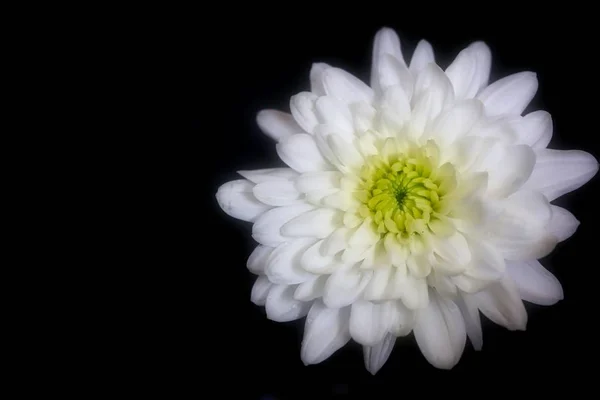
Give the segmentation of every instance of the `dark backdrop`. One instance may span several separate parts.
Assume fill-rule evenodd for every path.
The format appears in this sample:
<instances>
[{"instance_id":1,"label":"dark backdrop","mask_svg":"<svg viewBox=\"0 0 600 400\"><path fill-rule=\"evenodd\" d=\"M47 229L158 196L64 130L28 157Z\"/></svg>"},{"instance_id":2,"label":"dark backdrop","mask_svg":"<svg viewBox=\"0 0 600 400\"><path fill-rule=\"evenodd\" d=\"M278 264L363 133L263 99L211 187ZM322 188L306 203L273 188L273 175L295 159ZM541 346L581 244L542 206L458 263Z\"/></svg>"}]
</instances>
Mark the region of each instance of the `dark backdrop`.
<instances>
[{"instance_id":1,"label":"dark backdrop","mask_svg":"<svg viewBox=\"0 0 600 400\"><path fill-rule=\"evenodd\" d=\"M387 363L374 378L364 368L360 346L349 344L320 365L305 367L300 360L300 345L304 320L281 324L267 320L263 310L250 302L250 291L255 277L246 270L246 260L255 245L250 238L250 225L232 219L219 210L214 195L220 183L237 178L236 170L282 166L274 150L274 142L261 133L255 123L255 113L264 108L288 109L289 96L307 88L311 63L321 61L345 68L368 81L373 36L382 25L392 27L399 33L407 61L419 39L425 38L433 45L438 63L444 68L464 46L475 40L484 40L494 54L491 80L526 69L537 73L540 88L530 110L543 108L553 114L554 135L550 148L587 150L599 159L596 45L592 40L593 23L583 10L568 14L565 9L523 15L518 11L495 18L492 11L479 17L466 13L463 19L449 18L443 13L409 15L381 10L381 19L320 15L318 3L309 5L316 10L303 19L294 20L294 3L289 10L235 10L236 19L211 19L208 13L202 19L183 14L174 21L177 45L173 48L182 61L179 68L185 109L191 119L191 138L197 152L191 185L200 188L202 196L191 225L194 254L175 290L183 313L175 313L178 328L188 344L180 355L185 362L180 377L204 398L230 396L237 399L342 398L349 396L368 399L422 396L437 388L452 396L473 393L488 396L501 388L518 395L523 389L580 390L594 382L587 379L595 365L598 316L595 285L597 272L598 177L577 191L563 197L557 204L566 205L582 223L575 235L558 246L543 263L558 277L564 288L565 299L552 307L538 307L528 304L529 320L526 332L511 332L484 320L484 343L482 352L474 352L468 342L460 363L451 371L434 370L421 355L412 336L400 340ZM245 15L253 11L262 17Z\"/></svg>"}]
</instances>

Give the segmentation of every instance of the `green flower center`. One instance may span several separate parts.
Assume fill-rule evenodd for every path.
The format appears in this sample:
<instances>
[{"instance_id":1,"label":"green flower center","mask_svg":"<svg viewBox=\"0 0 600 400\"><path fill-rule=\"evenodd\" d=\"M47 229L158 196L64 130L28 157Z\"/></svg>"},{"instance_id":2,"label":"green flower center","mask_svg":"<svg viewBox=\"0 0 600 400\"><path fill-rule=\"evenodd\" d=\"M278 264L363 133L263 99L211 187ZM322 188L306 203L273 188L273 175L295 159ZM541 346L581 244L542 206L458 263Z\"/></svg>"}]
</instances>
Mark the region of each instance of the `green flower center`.
<instances>
[{"instance_id":1,"label":"green flower center","mask_svg":"<svg viewBox=\"0 0 600 400\"><path fill-rule=\"evenodd\" d=\"M360 171L361 184L354 196L362 203L358 210L359 214L365 219L370 217L374 223L377 233L384 235L390 232L404 238L417 234L421 235L430 230L435 231L436 225L447 211L447 200L446 195L456 187L455 169L449 164L438 165L439 156L437 146L431 142L422 147L402 145L395 139L388 139L377 147L382 150L380 154L368 156Z\"/></svg>"}]
</instances>

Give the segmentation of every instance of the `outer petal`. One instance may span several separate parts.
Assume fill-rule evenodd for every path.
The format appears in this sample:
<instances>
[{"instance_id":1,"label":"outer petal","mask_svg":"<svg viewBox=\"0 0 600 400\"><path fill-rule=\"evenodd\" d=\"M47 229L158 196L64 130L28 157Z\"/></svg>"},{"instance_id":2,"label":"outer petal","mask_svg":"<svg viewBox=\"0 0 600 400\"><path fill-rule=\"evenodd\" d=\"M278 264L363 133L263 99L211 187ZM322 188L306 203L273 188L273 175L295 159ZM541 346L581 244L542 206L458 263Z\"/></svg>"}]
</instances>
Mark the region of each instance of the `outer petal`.
<instances>
[{"instance_id":1,"label":"outer petal","mask_svg":"<svg viewBox=\"0 0 600 400\"><path fill-rule=\"evenodd\" d=\"M488 46L482 42L475 42L460 52L450 66L445 71L453 85L455 93L457 98L473 98L482 88L486 86L489 78L491 67L491 52Z\"/></svg>"},{"instance_id":2,"label":"outer petal","mask_svg":"<svg viewBox=\"0 0 600 400\"><path fill-rule=\"evenodd\" d=\"M481 91L481 93L477 96L484 104L487 114L491 116L506 114L520 115L529 104L537 92L538 86L538 82L536 74L532 72L521 72L503 78L493 83Z\"/></svg>"},{"instance_id":3,"label":"outer petal","mask_svg":"<svg viewBox=\"0 0 600 400\"><path fill-rule=\"evenodd\" d=\"M301 239L297 239L292 241L282 243L274 249L267 260L267 265L265 269L265 273L271 282L278 284L298 284L313 279L314 275L304 270L301 266L300 259L304 251L313 244L313 240Z\"/></svg>"},{"instance_id":4,"label":"outer petal","mask_svg":"<svg viewBox=\"0 0 600 400\"><path fill-rule=\"evenodd\" d=\"M299 176L297 172L290 168L265 168L267 169L247 170L242 170L238 171L239 174L253 183L257 184L265 182L278 181L286 181L290 180Z\"/></svg>"},{"instance_id":5,"label":"outer petal","mask_svg":"<svg viewBox=\"0 0 600 400\"><path fill-rule=\"evenodd\" d=\"M334 309L326 307L321 301L315 301L310 310L306 319L304 337L302 342L301 355L301 359L305 365L313 364L317 364L328 358L336 351L345 345L350 339L349 326L350 308L340 308Z\"/></svg>"},{"instance_id":6,"label":"outer petal","mask_svg":"<svg viewBox=\"0 0 600 400\"><path fill-rule=\"evenodd\" d=\"M266 299L266 304L265 308L268 319L278 322L283 322L292 321L304 317L310 309L311 303L296 300L293 296L297 286L280 285L276 285L271 288Z\"/></svg>"},{"instance_id":7,"label":"outer petal","mask_svg":"<svg viewBox=\"0 0 600 400\"><path fill-rule=\"evenodd\" d=\"M245 180L234 180L221 185L217 191L216 198L219 205L225 213L234 218L249 222L253 222L261 215L271 208L271 207L262 203L256 199L252 192L253 184Z\"/></svg>"},{"instance_id":8,"label":"outer petal","mask_svg":"<svg viewBox=\"0 0 600 400\"><path fill-rule=\"evenodd\" d=\"M256 120L259 127L266 135L277 141L279 141L294 134L301 133L302 129L296 122L291 114L276 110L268 109L262 110L257 114Z\"/></svg>"},{"instance_id":9,"label":"outer petal","mask_svg":"<svg viewBox=\"0 0 600 400\"><path fill-rule=\"evenodd\" d=\"M479 311L476 302L469 298L465 298L462 294L457 297L455 301L462 313L466 328L467 334L472 344L474 349L478 351L481 350L483 343L483 336Z\"/></svg>"},{"instance_id":10,"label":"outer petal","mask_svg":"<svg viewBox=\"0 0 600 400\"><path fill-rule=\"evenodd\" d=\"M392 301L378 304L363 300L358 300L352 304L349 329L352 337L355 341L365 346L374 346L382 341L389 330L393 316L393 309L391 305Z\"/></svg>"},{"instance_id":11,"label":"outer petal","mask_svg":"<svg viewBox=\"0 0 600 400\"><path fill-rule=\"evenodd\" d=\"M321 154L312 136L305 134L297 134L288 137L277 144L276 149L279 156L286 164L298 172L311 172L327 170L331 169L331 166Z\"/></svg>"},{"instance_id":12,"label":"outer petal","mask_svg":"<svg viewBox=\"0 0 600 400\"><path fill-rule=\"evenodd\" d=\"M387 54L391 55L403 64L405 63L401 49L400 41L395 31L389 28L382 28L376 33L374 41L372 58L371 79L370 85L376 92L380 92L381 89L379 85L380 79L379 73L380 69L379 68L381 61L385 56Z\"/></svg>"},{"instance_id":13,"label":"outer petal","mask_svg":"<svg viewBox=\"0 0 600 400\"><path fill-rule=\"evenodd\" d=\"M301 126L304 131L308 133L313 133L314 128L318 125L318 119L315 113L315 103L318 97L316 94L309 92L301 92L290 97L290 105L291 113L298 125Z\"/></svg>"},{"instance_id":14,"label":"outer petal","mask_svg":"<svg viewBox=\"0 0 600 400\"><path fill-rule=\"evenodd\" d=\"M449 300L440 296L431 290L429 305L418 313L414 330L415 337L418 345L425 358L435 367L443 369L450 369L457 364L462 355L466 341L466 333L464 321L460 310L456 304Z\"/></svg>"},{"instance_id":15,"label":"outer petal","mask_svg":"<svg viewBox=\"0 0 600 400\"><path fill-rule=\"evenodd\" d=\"M247 261L247 267L249 271L255 274L263 274L267 264L268 258L274 249L273 247L266 246L262 245L258 245L253 251L250 255Z\"/></svg>"},{"instance_id":16,"label":"outer petal","mask_svg":"<svg viewBox=\"0 0 600 400\"><path fill-rule=\"evenodd\" d=\"M338 68L329 68L324 71L322 75L324 89L327 94L330 95L347 104L358 102L372 103L374 96L374 94L372 89L362 81L346 71Z\"/></svg>"},{"instance_id":17,"label":"outer petal","mask_svg":"<svg viewBox=\"0 0 600 400\"><path fill-rule=\"evenodd\" d=\"M435 62L435 59L433 49L430 43L425 40L421 40L417 45L411 59L409 70L411 74L416 75L429 64Z\"/></svg>"},{"instance_id":18,"label":"outer petal","mask_svg":"<svg viewBox=\"0 0 600 400\"><path fill-rule=\"evenodd\" d=\"M325 286L325 290L323 300L327 307L334 308L344 307L351 304L358 299L365 287L368 283L372 275L372 271L363 271L356 267L346 266L334 272L329 278Z\"/></svg>"},{"instance_id":19,"label":"outer petal","mask_svg":"<svg viewBox=\"0 0 600 400\"><path fill-rule=\"evenodd\" d=\"M365 367L371 374L375 375L387 361L393 349L396 338L393 334L387 334L383 340L374 346L364 346L363 350Z\"/></svg>"},{"instance_id":20,"label":"outer petal","mask_svg":"<svg viewBox=\"0 0 600 400\"><path fill-rule=\"evenodd\" d=\"M540 264L537 260L523 262L507 262L507 272L513 280L517 288L522 299L539 305L550 306L563 299L563 290L561 285L557 278Z\"/></svg>"},{"instance_id":21,"label":"outer petal","mask_svg":"<svg viewBox=\"0 0 600 400\"><path fill-rule=\"evenodd\" d=\"M323 85L323 72L327 69L332 67L325 63L313 63L311 67L310 73L310 77L311 91L314 94L318 96L323 96L326 94L325 89Z\"/></svg>"},{"instance_id":22,"label":"outer petal","mask_svg":"<svg viewBox=\"0 0 600 400\"><path fill-rule=\"evenodd\" d=\"M254 223L252 229L252 237L261 244L274 247L287 240L280 232L282 225L299 215L311 210L315 207L305 204L291 206L281 207L271 209L260 216Z\"/></svg>"},{"instance_id":23,"label":"outer petal","mask_svg":"<svg viewBox=\"0 0 600 400\"><path fill-rule=\"evenodd\" d=\"M528 114L522 118L518 119L513 123L513 127L517 134L519 143L527 144L535 149L541 149L546 148L552 138L553 128L553 122L551 116L547 111L539 110Z\"/></svg>"},{"instance_id":24,"label":"outer petal","mask_svg":"<svg viewBox=\"0 0 600 400\"><path fill-rule=\"evenodd\" d=\"M253 192L256 198L263 203L272 206L284 206L303 203L304 201L301 194L295 187L294 183L288 180L284 181L280 180L272 180L274 181L259 183L253 188Z\"/></svg>"},{"instance_id":25,"label":"outer petal","mask_svg":"<svg viewBox=\"0 0 600 400\"><path fill-rule=\"evenodd\" d=\"M466 295L469 299L475 301L478 307L484 315L497 324L501 325L510 330L525 330L527 322L527 313L518 291L514 283L509 276L505 276L501 281L491 284L487 290L479 292L475 294Z\"/></svg>"},{"instance_id":26,"label":"outer petal","mask_svg":"<svg viewBox=\"0 0 600 400\"><path fill-rule=\"evenodd\" d=\"M524 188L540 191L551 201L563 195L579 188L589 181L598 172L598 163L595 157L586 152L578 150L565 150L541 149L537 151L537 162L529 179L525 184Z\"/></svg>"},{"instance_id":27,"label":"outer petal","mask_svg":"<svg viewBox=\"0 0 600 400\"><path fill-rule=\"evenodd\" d=\"M548 228L551 233L561 242L572 236L576 231L580 223L578 219L569 211L559 206L551 205L552 215Z\"/></svg>"},{"instance_id":28,"label":"outer petal","mask_svg":"<svg viewBox=\"0 0 600 400\"><path fill-rule=\"evenodd\" d=\"M306 237L325 238L331 234L337 227L341 226L341 213L335 209L323 208L318 208L296 217L283 225L281 229L281 234L288 237Z\"/></svg>"},{"instance_id":29,"label":"outer petal","mask_svg":"<svg viewBox=\"0 0 600 400\"><path fill-rule=\"evenodd\" d=\"M268 295L270 290L274 285L269 281L267 277L263 275L258 277L255 282L252 288L251 295L251 301L255 304L259 306L264 306Z\"/></svg>"}]
</instances>

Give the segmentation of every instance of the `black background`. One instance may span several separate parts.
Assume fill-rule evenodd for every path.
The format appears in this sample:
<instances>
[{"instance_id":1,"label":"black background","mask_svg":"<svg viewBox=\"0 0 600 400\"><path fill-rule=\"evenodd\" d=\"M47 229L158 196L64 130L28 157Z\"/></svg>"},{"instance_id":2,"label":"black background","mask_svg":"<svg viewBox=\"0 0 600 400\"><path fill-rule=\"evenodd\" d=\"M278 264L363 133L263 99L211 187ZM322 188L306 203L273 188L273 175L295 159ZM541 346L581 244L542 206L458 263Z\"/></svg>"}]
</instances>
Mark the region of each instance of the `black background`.
<instances>
[{"instance_id":1,"label":"black background","mask_svg":"<svg viewBox=\"0 0 600 400\"><path fill-rule=\"evenodd\" d=\"M593 384L589 374L596 366L598 331L595 281L597 273L598 176L582 188L554 202L568 207L581 222L577 233L541 262L562 282L565 299L550 308L527 304L529 319L526 332L511 332L484 319L483 351L475 353L468 342L460 363L451 371L437 370L428 364L411 336L399 340L387 364L374 377L364 369L361 347L351 342L320 365L304 367L299 356L304 319L290 323L277 323L267 320L263 309L250 303L250 291L255 278L246 268L246 260L255 245L250 237L251 225L230 218L219 209L214 196L220 184L237 177L236 170L281 166L272 140L261 133L255 123L255 115L262 108L278 108L289 112L289 96L309 88L308 77L311 63L319 61L342 67L368 82L373 36L382 25L394 28L400 36L407 63L418 40L423 38L432 43L437 61L444 69L461 49L476 39L486 41L493 53L492 81L511 73L527 70L537 72L540 88L529 110L546 109L554 118L554 135L549 148L585 150L600 158L598 143L598 84L593 22L585 12L547 9L524 14L517 10L496 16L495 11L465 11L461 20L434 9L411 14L382 9L370 16L322 15L318 4L310 3L314 12L294 20L295 8L303 5L290 3L290 9L236 10L237 18L209 21L182 14L175 19L177 46L173 49L180 57L185 109L191 120L191 137L198 140L197 154L199 165L192 185L202 188L197 225L191 231L201 244L189 267L199 275L182 276L181 286L187 289L183 333L194 344L182 352L186 367L181 379L192 384L202 397L229 396L239 399L344 398L352 396L364 399L421 397L439 389L447 396L462 396L470 393L486 396L503 389L516 396L525 390L580 391Z\"/></svg>"}]
</instances>

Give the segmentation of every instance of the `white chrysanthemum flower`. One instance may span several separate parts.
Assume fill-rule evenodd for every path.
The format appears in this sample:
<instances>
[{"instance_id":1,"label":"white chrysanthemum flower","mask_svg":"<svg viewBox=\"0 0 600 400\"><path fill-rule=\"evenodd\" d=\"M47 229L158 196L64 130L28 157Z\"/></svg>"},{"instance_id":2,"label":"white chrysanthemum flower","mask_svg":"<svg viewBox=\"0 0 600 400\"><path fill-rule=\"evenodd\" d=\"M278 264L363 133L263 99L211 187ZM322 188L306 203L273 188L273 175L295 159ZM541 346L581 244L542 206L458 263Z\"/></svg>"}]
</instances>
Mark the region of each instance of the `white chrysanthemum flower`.
<instances>
[{"instance_id":1,"label":"white chrysanthemum flower","mask_svg":"<svg viewBox=\"0 0 600 400\"><path fill-rule=\"evenodd\" d=\"M388 359L396 338L413 332L422 354L437 368L451 368L459 361L468 336L475 349L482 348L482 334L479 312L510 330L525 330L527 318L523 300L548 306L563 298L561 283L537 261L574 233L580 222L566 209L550 204L552 200L583 185L596 174L599 165L593 156L583 151L546 149L554 129L550 115L542 110L521 116L539 87L535 73L521 72L488 84L491 65L490 49L482 42L475 42L462 51L445 71L436 65L430 43L420 41L407 67L396 33L385 27L375 37L370 87L345 71L319 62L310 71L311 90L291 97L291 114L273 110L260 111L256 120L261 129L276 141L276 152L288 167L239 172L243 178L220 186L216 199L229 216L253 223L252 236L259 244L249 258L247 268L258 276L250 297L255 304L265 305L267 317L275 321L291 321L307 315L300 359L307 365L322 362L352 339L364 346L365 368L375 374Z\"/></svg>"}]
</instances>

